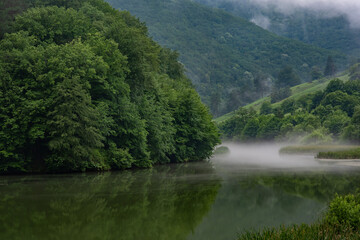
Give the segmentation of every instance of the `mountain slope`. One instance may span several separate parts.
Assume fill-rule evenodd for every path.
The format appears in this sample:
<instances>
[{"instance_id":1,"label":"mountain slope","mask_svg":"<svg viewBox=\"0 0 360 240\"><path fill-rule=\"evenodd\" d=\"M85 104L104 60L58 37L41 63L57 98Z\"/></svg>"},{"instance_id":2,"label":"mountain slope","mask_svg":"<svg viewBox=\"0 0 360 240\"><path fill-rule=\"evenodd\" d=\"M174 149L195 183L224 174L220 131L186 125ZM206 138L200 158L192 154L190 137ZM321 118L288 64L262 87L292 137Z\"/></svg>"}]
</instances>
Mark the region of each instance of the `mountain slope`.
<instances>
[{"instance_id":1,"label":"mountain slope","mask_svg":"<svg viewBox=\"0 0 360 240\"><path fill-rule=\"evenodd\" d=\"M274 108L279 107L284 101L289 100L298 100L302 97L316 92L319 91L324 90L332 79L333 78L324 78L310 82L305 83L292 87L291 90L292 94L288 97L283 100L270 105ZM258 112L259 112L262 104L266 102L270 102L271 98L268 96L259 99L251 103L244 106L244 108L249 109L253 109ZM215 119L215 122L219 123L227 120L231 118L235 113L234 111L226 114ZM337 78L345 82L349 80L349 75L348 73L344 73Z\"/></svg>"},{"instance_id":2,"label":"mountain slope","mask_svg":"<svg viewBox=\"0 0 360 240\"><path fill-rule=\"evenodd\" d=\"M323 67L328 55L333 55L338 65L345 62L345 56L337 53L278 36L263 29L241 18L232 15L221 10L212 9L192 1L184 0L171 1L167 0L135 0L131 1L123 0L107 0L113 7L129 11L147 24L151 36L162 45L181 52L180 59L187 69L187 74L192 80L203 101L210 106L214 116L233 110L239 106L252 101L260 97L262 93L258 92L254 80L259 74L264 82L276 76L283 65L292 65L303 80L308 79L311 67L318 64Z\"/></svg>"},{"instance_id":3,"label":"mountain slope","mask_svg":"<svg viewBox=\"0 0 360 240\"><path fill-rule=\"evenodd\" d=\"M265 7L257 4L249 0L235 1L223 0L219 1L207 0L195 0L198 2L213 7L222 9L237 16L239 16L254 22L266 29L279 35L311 44L327 49L337 50L356 56L360 56L360 30L355 28L350 27L349 20L343 15L327 16L310 10L298 9L286 14L280 12L273 7Z\"/></svg>"}]
</instances>

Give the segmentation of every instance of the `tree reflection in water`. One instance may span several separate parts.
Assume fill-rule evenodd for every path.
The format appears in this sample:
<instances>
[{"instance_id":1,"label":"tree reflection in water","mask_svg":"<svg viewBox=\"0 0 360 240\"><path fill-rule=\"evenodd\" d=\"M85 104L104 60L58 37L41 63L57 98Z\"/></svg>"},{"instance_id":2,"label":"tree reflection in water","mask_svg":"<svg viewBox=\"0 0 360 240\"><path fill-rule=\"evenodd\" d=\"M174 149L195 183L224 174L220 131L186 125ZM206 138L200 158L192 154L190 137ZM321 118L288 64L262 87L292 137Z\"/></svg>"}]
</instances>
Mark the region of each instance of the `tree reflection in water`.
<instances>
[{"instance_id":1,"label":"tree reflection in water","mask_svg":"<svg viewBox=\"0 0 360 240\"><path fill-rule=\"evenodd\" d=\"M220 182L209 163L201 163L198 168L196 163L191 165L181 164L156 167L152 169L94 174L51 175L16 177L3 177L0 181L0 239L124 239L128 240L149 239L185 239L196 227L210 208L215 199L220 186Z\"/></svg>"}]
</instances>

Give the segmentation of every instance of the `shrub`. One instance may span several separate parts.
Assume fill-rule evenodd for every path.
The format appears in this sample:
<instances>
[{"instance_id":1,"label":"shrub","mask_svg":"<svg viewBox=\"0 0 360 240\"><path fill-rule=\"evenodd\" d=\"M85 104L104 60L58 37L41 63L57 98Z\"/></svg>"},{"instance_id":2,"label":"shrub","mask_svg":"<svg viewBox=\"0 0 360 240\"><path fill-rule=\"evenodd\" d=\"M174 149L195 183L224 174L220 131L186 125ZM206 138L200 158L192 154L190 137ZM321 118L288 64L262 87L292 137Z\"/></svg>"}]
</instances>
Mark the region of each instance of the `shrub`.
<instances>
[{"instance_id":1,"label":"shrub","mask_svg":"<svg viewBox=\"0 0 360 240\"><path fill-rule=\"evenodd\" d=\"M334 200L330 204L329 209L326 215L325 221L329 224L334 226L338 228L349 227L355 231L360 230L360 195L349 194L345 196L336 196Z\"/></svg>"}]
</instances>

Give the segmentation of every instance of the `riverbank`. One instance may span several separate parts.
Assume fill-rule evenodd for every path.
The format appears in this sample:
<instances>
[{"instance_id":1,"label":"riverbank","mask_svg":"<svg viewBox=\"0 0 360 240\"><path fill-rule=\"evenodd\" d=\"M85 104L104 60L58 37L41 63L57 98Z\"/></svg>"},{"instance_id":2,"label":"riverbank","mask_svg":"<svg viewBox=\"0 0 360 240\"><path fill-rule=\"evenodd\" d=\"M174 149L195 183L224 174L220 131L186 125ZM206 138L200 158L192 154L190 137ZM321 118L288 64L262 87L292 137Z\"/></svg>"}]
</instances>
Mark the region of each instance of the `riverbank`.
<instances>
[{"instance_id":1,"label":"riverbank","mask_svg":"<svg viewBox=\"0 0 360 240\"><path fill-rule=\"evenodd\" d=\"M323 152L331 152L350 151L355 149L359 149L359 146L355 145L295 145L291 146L287 146L280 149L279 152L281 154L312 154L316 155Z\"/></svg>"},{"instance_id":2,"label":"riverbank","mask_svg":"<svg viewBox=\"0 0 360 240\"><path fill-rule=\"evenodd\" d=\"M341 160L339 159L349 160L347 159L356 160L356 159L359 160L360 158L360 149L358 146L357 148L333 152L329 151L330 152L320 152L317 154L317 158L320 159L336 159Z\"/></svg>"},{"instance_id":3,"label":"riverbank","mask_svg":"<svg viewBox=\"0 0 360 240\"><path fill-rule=\"evenodd\" d=\"M360 195L349 194L345 196L336 196L334 200L329 205L329 209L320 221L310 225L304 224L291 226L287 227L283 226L279 228L269 228L259 232L248 232L239 236L238 240L261 239L267 239L288 240L295 239L299 240L320 239L360 239Z\"/></svg>"}]
</instances>

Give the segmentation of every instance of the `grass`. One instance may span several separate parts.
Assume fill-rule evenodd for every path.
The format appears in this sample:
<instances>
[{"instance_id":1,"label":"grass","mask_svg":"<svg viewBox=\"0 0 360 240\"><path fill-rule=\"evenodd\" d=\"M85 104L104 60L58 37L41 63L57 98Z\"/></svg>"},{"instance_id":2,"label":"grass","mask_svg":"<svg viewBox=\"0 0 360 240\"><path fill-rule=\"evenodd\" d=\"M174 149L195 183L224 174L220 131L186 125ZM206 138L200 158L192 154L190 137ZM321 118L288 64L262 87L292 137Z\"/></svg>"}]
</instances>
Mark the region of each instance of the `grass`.
<instances>
[{"instance_id":1,"label":"grass","mask_svg":"<svg viewBox=\"0 0 360 240\"><path fill-rule=\"evenodd\" d=\"M346 150L333 152L329 151L330 152L319 152L317 156L317 158L322 159L360 159L360 149L358 146L358 148Z\"/></svg>"},{"instance_id":2,"label":"grass","mask_svg":"<svg viewBox=\"0 0 360 240\"><path fill-rule=\"evenodd\" d=\"M293 226L287 227L283 226L279 228L272 228L266 229L262 231L256 232L248 232L243 234L239 236L238 240L301 240L314 240L323 239L336 240L345 239L349 240L356 239L360 239L360 233L356 231L349 227L343 227L337 228L331 225L322 223L314 223L316 224L308 225L304 224L297 226Z\"/></svg>"},{"instance_id":3,"label":"grass","mask_svg":"<svg viewBox=\"0 0 360 240\"><path fill-rule=\"evenodd\" d=\"M360 239L360 195L358 194L350 194L343 196L336 195L336 196L329 205L329 207L323 218L319 221L310 225L305 224L289 226L289 227L282 226L278 228L270 228L255 232L247 232L241 235L239 235L238 240L258 240L262 239L267 240L308 240L315 239L313 240L322 239L336 240L345 239L349 240L356 239Z\"/></svg>"},{"instance_id":4,"label":"grass","mask_svg":"<svg viewBox=\"0 0 360 240\"><path fill-rule=\"evenodd\" d=\"M355 149L359 149L359 146L353 145L297 145L293 146L288 146L284 147L279 150L279 153L284 154L317 154L321 152L336 153L336 152L347 151L351 151Z\"/></svg>"},{"instance_id":5,"label":"grass","mask_svg":"<svg viewBox=\"0 0 360 240\"><path fill-rule=\"evenodd\" d=\"M282 103L284 101L287 99L292 99L296 100L305 95L317 92L317 91L324 90L328 84L332 79L328 78L324 78L310 82L308 82L295 86L291 88L292 94L291 96L279 102L272 104L273 109L274 108L279 107ZM266 97L259 99L254 102L243 107L246 108L252 108L257 111L259 112L262 104L267 101L270 101L270 97ZM217 123L219 123L226 120L230 118L234 115L234 111L226 114L215 119L213 120ZM338 77L337 78L343 81L348 81L349 77L348 73L344 73L344 74Z\"/></svg>"}]
</instances>

